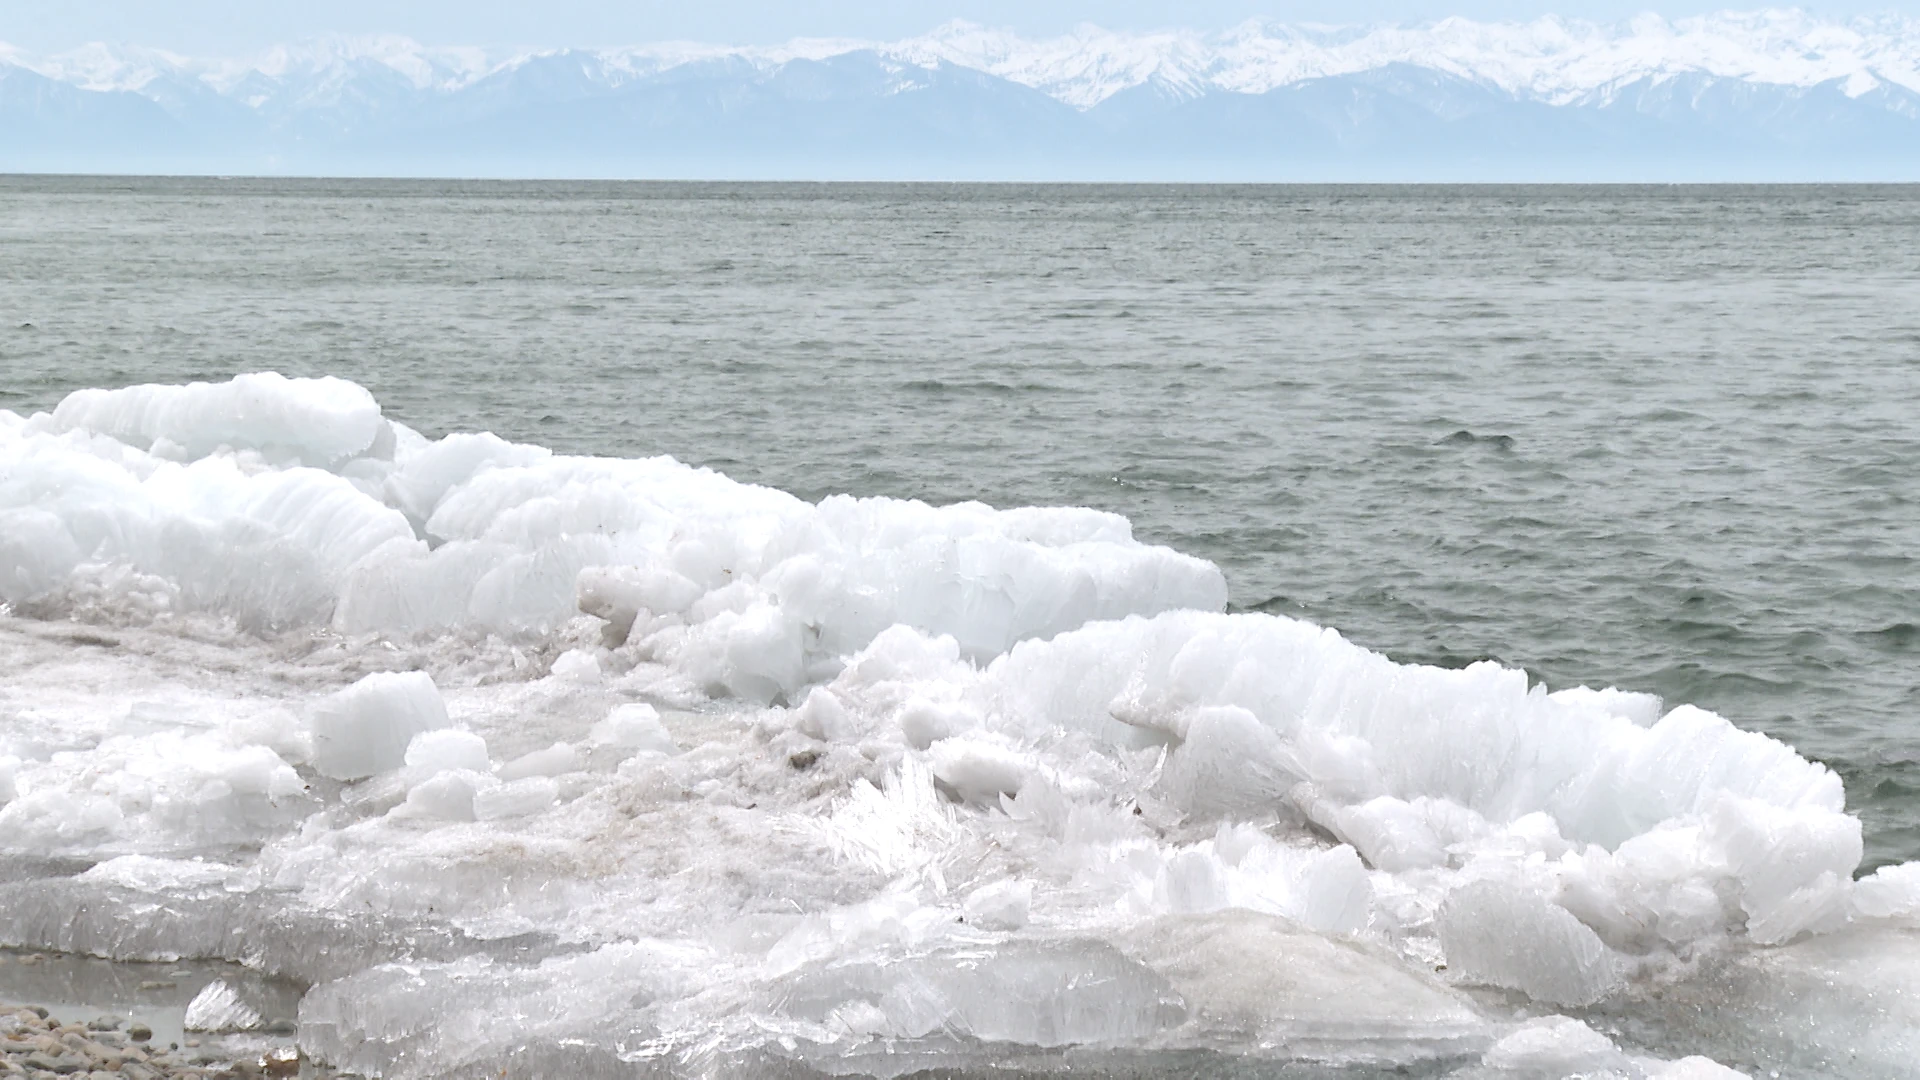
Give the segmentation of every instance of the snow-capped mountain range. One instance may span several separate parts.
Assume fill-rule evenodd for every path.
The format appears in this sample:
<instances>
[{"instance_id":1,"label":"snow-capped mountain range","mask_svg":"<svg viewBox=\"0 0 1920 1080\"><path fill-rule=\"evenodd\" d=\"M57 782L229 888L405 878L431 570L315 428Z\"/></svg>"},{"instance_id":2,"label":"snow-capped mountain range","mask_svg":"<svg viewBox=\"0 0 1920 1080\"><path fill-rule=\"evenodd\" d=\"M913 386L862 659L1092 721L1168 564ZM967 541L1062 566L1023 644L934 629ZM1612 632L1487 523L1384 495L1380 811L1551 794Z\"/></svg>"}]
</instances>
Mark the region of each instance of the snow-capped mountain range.
<instances>
[{"instance_id":1,"label":"snow-capped mountain range","mask_svg":"<svg viewBox=\"0 0 1920 1080\"><path fill-rule=\"evenodd\" d=\"M1421 25L1318 26L1251 23L1226 31L1109 32L1092 26L1043 40L955 21L911 40L804 39L757 48L675 43L574 51L431 47L400 37L336 38L278 47L247 58L195 58L144 48L96 44L42 57L0 44L0 169L672 175L923 175L1270 178L1403 173L1569 178L1591 168L1650 179L1842 176L1920 176L1920 20L1894 16L1828 22L1798 11L1767 10L1668 21L1652 14L1612 25L1549 17L1522 24L1449 19Z\"/></svg>"}]
</instances>

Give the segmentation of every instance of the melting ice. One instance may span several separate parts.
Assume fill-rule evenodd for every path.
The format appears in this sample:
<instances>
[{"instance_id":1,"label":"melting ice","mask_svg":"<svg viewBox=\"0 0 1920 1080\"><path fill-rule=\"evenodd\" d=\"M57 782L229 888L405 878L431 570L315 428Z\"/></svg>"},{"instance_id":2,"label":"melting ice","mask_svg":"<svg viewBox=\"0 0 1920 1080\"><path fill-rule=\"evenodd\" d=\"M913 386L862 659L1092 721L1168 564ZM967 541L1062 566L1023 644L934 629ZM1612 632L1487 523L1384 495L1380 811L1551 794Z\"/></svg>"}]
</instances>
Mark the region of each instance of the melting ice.
<instances>
[{"instance_id":1,"label":"melting ice","mask_svg":"<svg viewBox=\"0 0 1920 1080\"><path fill-rule=\"evenodd\" d=\"M1232 1061L1483 1076L1910 1075L1920 1042L1920 867L1856 878L1862 836L1834 773L1706 711L1617 690L1547 690L1491 663L1456 671L1396 664L1319 627L1263 614L1223 615L1227 587L1213 565L1136 540L1110 513L833 497L814 504L672 461L569 457L475 433L430 441L392 420L355 384L257 374L222 384L84 391L32 418L0 411L0 819L0 944L133 958L221 957L313 983L300 1014L308 1054L368 1074L422 1078L512 1067L553 1075L884 1075L1029 1064L1135 1071ZM245 1002L221 1000L201 1011L245 1017Z\"/></svg>"}]
</instances>

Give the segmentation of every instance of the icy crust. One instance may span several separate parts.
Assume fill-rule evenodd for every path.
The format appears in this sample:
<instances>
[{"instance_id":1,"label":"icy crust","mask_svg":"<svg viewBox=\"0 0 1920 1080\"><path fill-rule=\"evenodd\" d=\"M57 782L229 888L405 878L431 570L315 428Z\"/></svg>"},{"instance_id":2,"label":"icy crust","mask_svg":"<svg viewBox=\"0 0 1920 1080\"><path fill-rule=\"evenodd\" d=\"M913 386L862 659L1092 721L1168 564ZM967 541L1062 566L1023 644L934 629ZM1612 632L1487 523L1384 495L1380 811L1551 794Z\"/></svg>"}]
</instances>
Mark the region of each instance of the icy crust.
<instances>
[{"instance_id":1,"label":"icy crust","mask_svg":"<svg viewBox=\"0 0 1920 1080\"><path fill-rule=\"evenodd\" d=\"M257 627L328 626L343 633L404 637L470 632L523 636L545 634L586 612L607 619L609 643L632 641L630 652L671 665L713 693L773 701L832 675L841 659L896 623L953 636L970 656L984 661L1021 640L1128 613L1225 605L1225 582L1211 564L1135 542L1124 518L1088 510L942 507L883 499L830 498L817 505L672 461L569 458L484 435L456 434L433 443L384 419L365 390L337 379L289 380L268 373L217 384L76 392L50 413L26 419L0 411L0 603L56 612L88 597L119 611L202 609Z\"/></svg>"},{"instance_id":2,"label":"icy crust","mask_svg":"<svg viewBox=\"0 0 1920 1080\"><path fill-rule=\"evenodd\" d=\"M1455 672L1391 665L1323 631L1271 617L1176 614L1089 626L976 667L951 639L890 629L799 705L731 716L633 702L680 685L672 673L602 646L571 651L535 682L447 690L447 726L412 733L398 762L347 788L251 858L226 868L127 856L74 881L0 895L0 938L125 954L173 941L328 981L303 1004L304 1044L316 1058L392 1077L480 1074L508 1061L535 1073L759 1076L789 1070L896 1076L931 1067L998 1067L1050 1053L1221 1054L1468 1076L1728 1076L1710 1061L1655 1061L1571 1020L1527 1022L1526 1015L1594 1002L1625 1013L1699 999L1677 1044L1855 1076L1903 1076L1919 1001L1902 972L1920 893L1905 867L1839 889L1835 932L1756 952L1745 904L1759 880L1713 817L1730 797L1763 824L1823 819L1832 794L1821 772L1777 745L1621 694L1539 694L1494 668ZM1454 823L1442 856L1389 871L1310 816L1385 800L1432 802L1417 827ZM1697 893L1714 899L1692 935L1627 940L1606 927L1645 911L1572 905L1568 885L1597 863L1613 867L1614 904ZM1438 722L1502 747L1503 763L1461 782L1446 764L1369 745ZM1597 801L1610 784L1673 814L1614 847L1564 839L1593 826L1555 817ZM1686 771L1667 764L1665 787L1620 762L1649 761L1674 713L1693 726ZM1565 783L1534 783L1541 741L1593 728ZM316 701L310 718L341 702L412 701L380 677ZM1225 678L1180 660L1229 645L1253 661ZM1484 984L1514 988L1532 1000L1515 1017L1461 992ZM1641 836L1688 837L1653 865L1618 860ZM1303 750L1312 732L1342 751L1342 788ZM378 712L403 732L440 713L411 705ZM1715 764L1730 753L1771 782L1754 786ZM545 937L545 958L487 946ZM343 969L390 949L407 960ZM420 933L440 921L463 945Z\"/></svg>"},{"instance_id":3,"label":"icy crust","mask_svg":"<svg viewBox=\"0 0 1920 1080\"><path fill-rule=\"evenodd\" d=\"M114 644L109 638L55 635L37 648L0 647L0 668L9 674L0 684L0 855L91 859L120 854L189 854L251 846L294 827L322 805L298 770L310 757L310 738L300 717L276 701L151 685L148 672L86 656Z\"/></svg>"}]
</instances>

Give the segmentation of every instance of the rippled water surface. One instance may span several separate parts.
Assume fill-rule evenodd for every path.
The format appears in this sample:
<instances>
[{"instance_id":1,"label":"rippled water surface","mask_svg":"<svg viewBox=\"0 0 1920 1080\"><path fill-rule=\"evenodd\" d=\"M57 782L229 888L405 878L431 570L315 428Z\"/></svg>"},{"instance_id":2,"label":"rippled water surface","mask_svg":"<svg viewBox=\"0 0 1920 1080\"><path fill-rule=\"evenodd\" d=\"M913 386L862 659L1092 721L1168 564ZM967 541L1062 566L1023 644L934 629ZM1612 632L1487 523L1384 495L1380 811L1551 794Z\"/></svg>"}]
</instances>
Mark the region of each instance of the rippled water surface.
<instances>
[{"instance_id":1,"label":"rippled water surface","mask_svg":"<svg viewBox=\"0 0 1920 1080\"><path fill-rule=\"evenodd\" d=\"M481 429L566 450L625 455L665 453L810 497L845 491L951 501L1095 505L1131 516L1138 534L1218 561L1240 606L1308 617L1400 659L1454 665L1492 656L1554 685L1615 684L1709 707L1839 768L1868 824L1869 866L1920 855L1920 188L1193 188L631 185L0 179L0 409L42 410L76 387L220 377L247 370L339 375L367 385L394 416L429 433Z\"/></svg>"}]
</instances>

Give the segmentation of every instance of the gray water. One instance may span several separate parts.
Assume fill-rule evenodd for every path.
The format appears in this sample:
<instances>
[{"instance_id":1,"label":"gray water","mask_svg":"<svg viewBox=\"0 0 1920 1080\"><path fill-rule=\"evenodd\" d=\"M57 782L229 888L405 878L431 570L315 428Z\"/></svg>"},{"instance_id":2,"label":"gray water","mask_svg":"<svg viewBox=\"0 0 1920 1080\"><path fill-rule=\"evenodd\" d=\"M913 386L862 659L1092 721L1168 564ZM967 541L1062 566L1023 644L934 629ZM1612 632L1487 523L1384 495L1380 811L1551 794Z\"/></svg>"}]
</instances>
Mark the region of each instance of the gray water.
<instances>
[{"instance_id":1,"label":"gray water","mask_svg":"<svg viewBox=\"0 0 1920 1080\"><path fill-rule=\"evenodd\" d=\"M1618 685L1708 707L1837 768L1867 823L1869 867L1920 856L1920 187L1587 188L1290 188L517 184L0 178L0 409L43 410L74 388L221 378L245 370L340 375L368 386L393 416L430 434L481 429L571 452L674 456L812 498L836 492L1012 504L1086 504L1129 515L1139 535L1219 562L1238 606L1311 618L1398 659L1456 666L1487 657L1523 667L1548 685Z\"/></svg>"}]
</instances>

